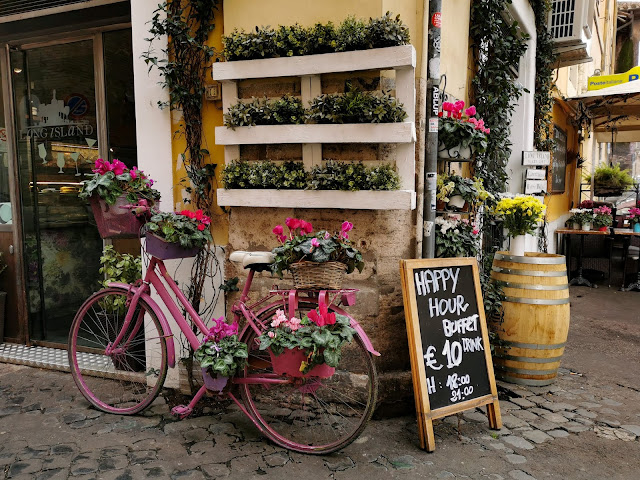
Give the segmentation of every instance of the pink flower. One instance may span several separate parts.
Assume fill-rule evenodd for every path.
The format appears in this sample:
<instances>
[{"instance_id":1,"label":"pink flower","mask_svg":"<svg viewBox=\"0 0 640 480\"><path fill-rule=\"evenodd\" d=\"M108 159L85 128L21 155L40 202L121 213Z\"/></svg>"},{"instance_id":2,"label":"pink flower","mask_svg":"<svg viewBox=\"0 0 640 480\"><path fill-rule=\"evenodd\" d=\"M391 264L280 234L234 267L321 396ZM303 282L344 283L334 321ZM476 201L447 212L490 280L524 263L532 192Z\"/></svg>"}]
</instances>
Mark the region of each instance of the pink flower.
<instances>
[{"instance_id":1,"label":"pink flower","mask_svg":"<svg viewBox=\"0 0 640 480\"><path fill-rule=\"evenodd\" d=\"M298 219L292 218L291 217L287 217L285 222L287 226L290 230L295 230L301 226L300 222L302 222Z\"/></svg>"},{"instance_id":2,"label":"pink flower","mask_svg":"<svg viewBox=\"0 0 640 480\"><path fill-rule=\"evenodd\" d=\"M197 227L197 229L200 231L204 231L206 227L206 225L201 223L201 225L200 223Z\"/></svg>"},{"instance_id":3,"label":"pink flower","mask_svg":"<svg viewBox=\"0 0 640 480\"><path fill-rule=\"evenodd\" d=\"M475 227L472 231L473 235L475 235L479 234L479 230L476 228Z\"/></svg>"},{"instance_id":4,"label":"pink flower","mask_svg":"<svg viewBox=\"0 0 640 480\"><path fill-rule=\"evenodd\" d=\"M307 316L312 321L317 325L321 327L328 325L332 325L336 323L336 317L334 312L328 313L328 306L322 302L319 306L319 313L315 310L310 311Z\"/></svg>"},{"instance_id":5,"label":"pink flower","mask_svg":"<svg viewBox=\"0 0 640 480\"><path fill-rule=\"evenodd\" d=\"M302 234L308 234L312 233L313 229L312 224L308 222L301 220L300 221L300 226Z\"/></svg>"},{"instance_id":6,"label":"pink flower","mask_svg":"<svg viewBox=\"0 0 640 480\"><path fill-rule=\"evenodd\" d=\"M222 316L217 319L213 319L213 326L209 329L209 333L205 339L206 340L212 339L217 342L226 337L238 334L238 323L234 321L232 324L227 324L225 320Z\"/></svg>"},{"instance_id":7,"label":"pink flower","mask_svg":"<svg viewBox=\"0 0 640 480\"><path fill-rule=\"evenodd\" d=\"M95 161L93 172L102 175L106 174L107 172L112 170L113 166L107 161L106 161L101 158L100 158Z\"/></svg>"},{"instance_id":8,"label":"pink flower","mask_svg":"<svg viewBox=\"0 0 640 480\"><path fill-rule=\"evenodd\" d=\"M471 106L465 110L465 115L471 117L475 115L476 115L476 108L475 106Z\"/></svg>"},{"instance_id":9,"label":"pink flower","mask_svg":"<svg viewBox=\"0 0 640 480\"><path fill-rule=\"evenodd\" d=\"M138 170L136 166L134 166L130 171L131 178L134 180L137 178L138 174Z\"/></svg>"},{"instance_id":10,"label":"pink flower","mask_svg":"<svg viewBox=\"0 0 640 480\"><path fill-rule=\"evenodd\" d=\"M329 239L331 236L329 232L325 232L324 237L325 240Z\"/></svg>"},{"instance_id":11,"label":"pink flower","mask_svg":"<svg viewBox=\"0 0 640 480\"><path fill-rule=\"evenodd\" d=\"M311 245L316 248L320 246L319 242L317 238L313 238L311 241Z\"/></svg>"},{"instance_id":12,"label":"pink flower","mask_svg":"<svg viewBox=\"0 0 640 480\"><path fill-rule=\"evenodd\" d=\"M113 171L115 175L120 175L124 173L127 169L126 165L122 162L114 158L113 163Z\"/></svg>"},{"instance_id":13,"label":"pink flower","mask_svg":"<svg viewBox=\"0 0 640 480\"><path fill-rule=\"evenodd\" d=\"M485 120L481 119L477 122L476 127L476 129L481 130L483 130L485 128L484 125L484 121Z\"/></svg>"},{"instance_id":14,"label":"pink flower","mask_svg":"<svg viewBox=\"0 0 640 480\"><path fill-rule=\"evenodd\" d=\"M450 112L453 110L453 103L449 102L443 102L442 107L443 111Z\"/></svg>"},{"instance_id":15,"label":"pink flower","mask_svg":"<svg viewBox=\"0 0 640 480\"><path fill-rule=\"evenodd\" d=\"M269 337L273 339L275 336L275 332L271 331L269 331L268 334Z\"/></svg>"},{"instance_id":16,"label":"pink flower","mask_svg":"<svg viewBox=\"0 0 640 480\"><path fill-rule=\"evenodd\" d=\"M353 224L347 221L344 221L342 225L342 231L347 232L351 231L353 228Z\"/></svg>"},{"instance_id":17,"label":"pink flower","mask_svg":"<svg viewBox=\"0 0 640 480\"><path fill-rule=\"evenodd\" d=\"M474 125L477 125L478 124L478 120L476 118L472 117L468 119L468 122Z\"/></svg>"},{"instance_id":18,"label":"pink flower","mask_svg":"<svg viewBox=\"0 0 640 480\"><path fill-rule=\"evenodd\" d=\"M275 315L271 323L271 327L276 328L280 326L282 324L287 322L287 319L285 315L283 310L277 310Z\"/></svg>"},{"instance_id":19,"label":"pink flower","mask_svg":"<svg viewBox=\"0 0 640 480\"><path fill-rule=\"evenodd\" d=\"M278 240L282 243L284 243L287 239L286 235L277 235Z\"/></svg>"},{"instance_id":20,"label":"pink flower","mask_svg":"<svg viewBox=\"0 0 640 480\"><path fill-rule=\"evenodd\" d=\"M486 128L484 132L486 134L490 134L490 128Z\"/></svg>"},{"instance_id":21,"label":"pink flower","mask_svg":"<svg viewBox=\"0 0 640 480\"><path fill-rule=\"evenodd\" d=\"M273 228L272 233L276 235L276 236L280 236L282 235L284 231L282 226L281 225L277 225L277 226Z\"/></svg>"},{"instance_id":22,"label":"pink flower","mask_svg":"<svg viewBox=\"0 0 640 480\"><path fill-rule=\"evenodd\" d=\"M301 327L301 320L296 317L292 317L286 324L292 331L296 331L297 330Z\"/></svg>"}]
</instances>

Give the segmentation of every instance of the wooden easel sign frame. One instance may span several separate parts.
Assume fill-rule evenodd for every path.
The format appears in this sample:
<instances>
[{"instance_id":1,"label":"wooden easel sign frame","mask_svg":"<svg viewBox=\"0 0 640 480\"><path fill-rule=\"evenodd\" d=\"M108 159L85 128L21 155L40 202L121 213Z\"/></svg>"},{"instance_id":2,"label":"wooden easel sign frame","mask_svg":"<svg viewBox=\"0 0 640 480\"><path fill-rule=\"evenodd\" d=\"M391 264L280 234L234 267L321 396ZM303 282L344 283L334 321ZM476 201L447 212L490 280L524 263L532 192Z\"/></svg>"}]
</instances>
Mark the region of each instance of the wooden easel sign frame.
<instances>
[{"instance_id":1,"label":"wooden easel sign frame","mask_svg":"<svg viewBox=\"0 0 640 480\"><path fill-rule=\"evenodd\" d=\"M492 429L500 429L502 425L487 328L481 293L477 261L475 258L447 258L440 259L401 260L400 267L415 400L418 420L418 428L421 448L431 452L435 450L433 420L487 404L488 423Z\"/></svg>"}]
</instances>

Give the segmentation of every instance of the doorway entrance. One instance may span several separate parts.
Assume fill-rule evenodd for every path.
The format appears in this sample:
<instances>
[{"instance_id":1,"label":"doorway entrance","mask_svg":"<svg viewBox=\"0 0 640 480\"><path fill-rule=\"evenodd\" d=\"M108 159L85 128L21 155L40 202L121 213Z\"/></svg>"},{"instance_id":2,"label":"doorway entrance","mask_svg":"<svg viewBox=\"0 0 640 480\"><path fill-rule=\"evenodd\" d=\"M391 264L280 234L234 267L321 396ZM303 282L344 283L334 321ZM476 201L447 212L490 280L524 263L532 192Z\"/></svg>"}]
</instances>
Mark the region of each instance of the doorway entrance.
<instances>
[{"instance_id":1,"label":"doorway entrance","mask_svg":"<svg viewBox=\"0 0 640 480\"><path fill-rule=\"evenodd\" d=\"M11 48L9 56L10 87L13 103L13 123L15 143L14 163L17 174L16 199L20 214L25 315L18 319L32 343L53 346L66 345L70 325L79 306L89 295L98 289L101 278L99 260L104 246L87 203L77 197L82 180L86 180L98 158L119 159L131 167L137 164L136 152L134 87L132 64L131 29L122 29L97 33L53 43L25 44Z\"/></svg>"}]
</instances>

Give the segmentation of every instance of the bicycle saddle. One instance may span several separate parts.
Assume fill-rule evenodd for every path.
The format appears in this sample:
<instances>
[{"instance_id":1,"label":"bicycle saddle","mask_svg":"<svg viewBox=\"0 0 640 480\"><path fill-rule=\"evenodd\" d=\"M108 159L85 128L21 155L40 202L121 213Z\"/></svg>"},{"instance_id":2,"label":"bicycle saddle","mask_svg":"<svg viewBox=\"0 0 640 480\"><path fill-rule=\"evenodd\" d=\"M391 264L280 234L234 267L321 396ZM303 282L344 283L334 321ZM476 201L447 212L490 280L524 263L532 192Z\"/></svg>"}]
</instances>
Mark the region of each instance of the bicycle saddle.
<instances>
[{"instance_id":1,"label":"bicycle saddle","mask_svg":"<svg viewBox=\"0 0 640 480\"><path fill-rule=\"evenodd\" d=\"M270 270L270 264L272 264L275 258L274 254L270 252L264 251L246 252L248 251L235 251L230 254L229 260L233 262L242 264L244 268L259 271L263 271Z\"/></svg>"}]
</instances>

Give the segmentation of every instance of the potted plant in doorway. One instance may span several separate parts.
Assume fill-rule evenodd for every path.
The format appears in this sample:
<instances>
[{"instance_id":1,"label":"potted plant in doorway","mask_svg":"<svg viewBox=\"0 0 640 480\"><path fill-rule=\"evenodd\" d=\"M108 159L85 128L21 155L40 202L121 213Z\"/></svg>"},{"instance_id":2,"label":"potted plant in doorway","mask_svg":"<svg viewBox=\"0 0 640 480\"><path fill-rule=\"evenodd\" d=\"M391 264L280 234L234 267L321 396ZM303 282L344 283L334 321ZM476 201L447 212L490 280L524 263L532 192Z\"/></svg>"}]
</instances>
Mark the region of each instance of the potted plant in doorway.
<instances>
[{"instance_id":1,"label":"potted plant in doorway","mask_svg":"<svg viewBox=\"0 0 640 480\"><path fill-rule=\"evenodd\" d=\"M160 200L160 192L152 188L154 181L136 167L130 168L116 158L111 162L99 158L95 163L92 179L83 181L79 197L85 199L89 199L100 234L104 238L125 238L138 237L142 225L145 219L146 212ZM141 205L140 209L125 208L128 205Z\"/></svg>"}]
</instances>

